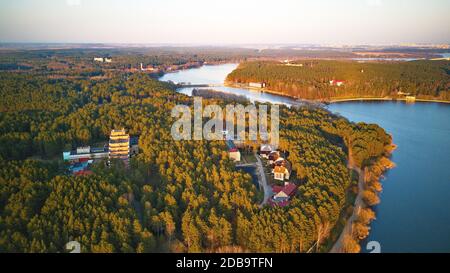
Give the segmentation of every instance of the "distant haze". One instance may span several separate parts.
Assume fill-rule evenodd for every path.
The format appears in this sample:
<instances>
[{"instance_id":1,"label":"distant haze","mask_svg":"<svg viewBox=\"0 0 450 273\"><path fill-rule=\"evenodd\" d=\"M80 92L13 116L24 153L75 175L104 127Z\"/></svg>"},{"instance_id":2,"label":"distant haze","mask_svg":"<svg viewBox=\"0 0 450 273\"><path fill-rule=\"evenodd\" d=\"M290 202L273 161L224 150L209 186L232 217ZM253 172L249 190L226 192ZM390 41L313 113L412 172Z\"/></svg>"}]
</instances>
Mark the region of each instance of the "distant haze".
<instances>
[{"instance_id":1,"label":"distant haze","mask_svg":"<svg viewBox=\"0 0 450 273\"><path fill-rule=\"evenodd\" d=\"M0 42L45 42L68 43L182 43L205 44L273 43L371 44L428 43L450 43L450 0L444 0L272 0L91 0L0 0Z\"/></svg>"}]
</instances>

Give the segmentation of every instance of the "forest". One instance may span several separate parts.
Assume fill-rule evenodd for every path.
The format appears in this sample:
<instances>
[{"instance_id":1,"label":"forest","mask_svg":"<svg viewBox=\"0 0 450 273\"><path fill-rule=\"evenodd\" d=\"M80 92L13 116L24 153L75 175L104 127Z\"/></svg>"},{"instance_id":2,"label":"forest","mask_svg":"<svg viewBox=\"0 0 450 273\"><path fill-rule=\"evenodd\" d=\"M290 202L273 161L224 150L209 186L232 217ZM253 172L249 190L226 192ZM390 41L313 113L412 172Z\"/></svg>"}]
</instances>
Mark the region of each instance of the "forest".
<instances>
[{"instance_id":1,"label":"forest","mask_svg":"<svg viewBox=\"0 0 450 273\"><path fill-rule=\"evenodd\" d=\"M280 149L288 152L299 189L290 207L258 207L258 191L249 174L236 170L232 161L228 158L225 141L174 141L170 134L170 128L174 120L169 113L175 104L193 105L193 98L177 93L172 85L160 82L143 73L114 73L111 78L94 80L79 78L54 79L46 73L31 71L22 73L0 71L0 216L0 252L66 252L65 245L70 240L79 241L84 252L325 252L336 237L335 230L344 211L351 206L350 192L354 191L356 179L347 167L348 147L352 146L356 165L366 167L385 154L391 138L381 127L361 123L355 124L324 109L306 106L297 108L280 107ZM62 151L74 147L108 140L110 129L125 127L131 135L139 135L140 154L132 159L128 169L116 161L109 167L101 163L95 165L93 175L77 177L66 174L61 157ZM214 98L203 102L220 102L222 98Z\"/></svg>"},{"instance_id":2,"label":"forest","mask_svg":"<svg viewBox=\"0 0 450 273\"><path fill-rule=\"evenodd\" d=\"M261 62L261 61L241 63L239 67L227 76L227 82L243 84L251 82L265 82L267 89L298 98L317 100L324 100L352 98L381 98L385 97L396 98L408 94L418 98L450 101L450 65L448 61L429 61L425 60L404 62L366 62L323 60L298 60L289 64L271 61ZM333 80L344 82L340 87L329 82Z\"/></svg>"}]
</instances>

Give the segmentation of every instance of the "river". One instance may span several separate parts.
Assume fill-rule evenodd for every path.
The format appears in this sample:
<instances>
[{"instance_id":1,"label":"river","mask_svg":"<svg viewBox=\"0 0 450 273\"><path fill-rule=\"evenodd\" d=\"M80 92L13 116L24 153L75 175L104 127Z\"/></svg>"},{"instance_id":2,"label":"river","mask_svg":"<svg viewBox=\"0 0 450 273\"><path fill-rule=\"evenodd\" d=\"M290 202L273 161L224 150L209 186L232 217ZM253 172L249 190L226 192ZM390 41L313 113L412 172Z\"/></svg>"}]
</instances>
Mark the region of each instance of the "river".
<instances>
[{"instance_id":1,"label":"river","mask_svg":"<svg viewBox=\"0 0 450 273\"><path fill-rule=\"evenodd\" d=\"M297 102L290 98L254 90L242 88L225 87L223 84L225 77L239 65L237 64L225 64L221 65L208 65L197 68L189 69L166 74L161 77L160 80L165 81L171 81L175 83L186 82L184 83L199 84L204 84L223 85L221 86L213 87L212 89L245 96L252 102L257 101L284 104L290 106L294 104L298 104ZM193 88L180 88L178 92L191 96Z\"/></svg>"},{"instance_id":2,"label":"river","mask_svg":"<svg viewBox=\"0 0 450 273\"><path fill-rule=\"evenodd\" d=\"M369 241L376 241L380 243L381 252L450 252L450 106L446 104L432 103L423 103L407 104L403 102L383 101L385 102L349 102L330 104L328 109L345 117L352 121L378 124L393 136L394 143L398 146L392 157L397 166L388 172L383 182L383 191L380 196L382 202L375 208L378 218L372 223L369 238L362 243L363 252L365 248L365 243ZM159 79L166 81L221 85L227 74L236 68L237 64L225 64L214 66L207 66L166 74ZM247 89L220 86L213 89L246 96L251 102L258 101L293 105L297 102L290 98ZM191 96L192 88L183 88L178 91Z\"/></svg>"}]
</instances>

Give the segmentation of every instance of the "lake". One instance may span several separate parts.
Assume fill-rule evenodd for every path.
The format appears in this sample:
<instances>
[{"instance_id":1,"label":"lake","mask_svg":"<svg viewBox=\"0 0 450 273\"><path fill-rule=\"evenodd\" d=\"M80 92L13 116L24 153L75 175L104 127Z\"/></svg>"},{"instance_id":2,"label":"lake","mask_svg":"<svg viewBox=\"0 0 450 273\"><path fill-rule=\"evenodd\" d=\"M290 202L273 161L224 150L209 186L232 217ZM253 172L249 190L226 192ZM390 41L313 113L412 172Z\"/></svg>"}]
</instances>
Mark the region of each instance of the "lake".
<instances>
[{"instance_id":1,"label":"lake","mask_svg":"<svg viewBox=\"0 0 450 273\"><path fill-rule=\"evenodd\" d=\"M327 107L330 111L338 113L352 121L378 124L393 136L394 142L398 147L391 158L398 166L387 173L383 183L383 191L380 196L381 202L375 209L378 217L371 226L371 233L366 241L379 241L382 252L450 252L450 105L435 103L423 103L407 104L403 102L348 102L331 104ZM236 68L237 64L225 64L214 66L207 66L166 74L159 79L164 81L185 82L204 84L222 84L227 74ZM298 102L290 98L242 88L235 88L220 86L212 88L220 91L244 95L252 102L256 101L286 104L290 106ZM191 96L192 88L183 88L178 91ZM365 250L365 242L362 242L362 249Z\"/></svg>"},{"instance_id":2,"label":"lake","mask_svg":"<svg viewBox=\"0 0 450 273\"><path fill-rule=\"evenodd\" d=\"M403 102L348 102L329 105L331 111L339 113L352 121L361 121L378 124L393 136L394 143L399 147L394 151L392 159L397 166L386 174L386 178L383 182L383 191L380 196L382 202L375 208L377 220L372 223L370 234L367 241L378 241L381 245L381 252L450 252L450 122L450 105L435 103L423 103L407 104Z\"/></svg>"},{"instance_id":3,"label":"lake","mask_svg":"<svg viewBox=\"0 0 450 273\"><path fill-rule=\"evenodd\" d=\"M161 77L160 80L165 81L171 81L175 83L185 82L185 83L189 82L192 84L207 84L222 85L222 86L213 87L212 89L228 93L231 93L245 96L252 102L258 101L261 102L268 102L288 105L289 106L299 103L289 97L285 97L263 92L252 89L239 88L227 87L223 86L224 81L227 75L236 68L239 64L225 64L221 65L208 65L198 68L188 69L166 74ZM193 88L180 88L178 92L191 96Z\"/></svg>"}]
</instances>

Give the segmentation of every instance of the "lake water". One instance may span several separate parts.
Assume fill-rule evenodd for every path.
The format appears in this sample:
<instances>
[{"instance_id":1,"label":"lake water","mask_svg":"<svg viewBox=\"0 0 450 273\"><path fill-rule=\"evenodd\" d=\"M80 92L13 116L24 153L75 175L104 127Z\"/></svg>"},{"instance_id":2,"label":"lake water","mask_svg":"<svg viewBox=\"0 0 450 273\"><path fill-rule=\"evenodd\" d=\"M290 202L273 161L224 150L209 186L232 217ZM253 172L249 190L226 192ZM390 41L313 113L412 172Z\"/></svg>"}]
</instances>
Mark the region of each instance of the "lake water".
<instances>
[{"instance_id":1,"label":"lake water","mask_svg":"<svg viewBox=\"0 0 450 273\"><path fill-rule=\"evenodd\" d=\"M245 96L252 102L258 101L261 102L269 102L279 104L285 104L290 106L299 103L290 98L276 95L255 90L242 88L235 88L222 86L227 75L236 68L239 64L224 64L222 65L209 65L198 68L189 69L166 74L161 77L160 80L165 81L171 81L175 83L186 82L193 84L207 84L222 85L210 88L212 89L228 93L231 93ZM178 92L191 96L193 88L179 88Z\"/></svg>"},{"instance_id":2,"label":"lake water","mask_svg":"<svg viewBox=\"0 0 450 273\"><path fill-rule=\"evenodd\" d=\"M383 58L373 57L371 58L352 58L352 60L361 62L374 61L390 61L401 62L405 62L419 60L418 58Z\"/></svg>"},{"instance_id":3,"label":"lake water","mask_svg":"<svg viewBox=\"0 0 450 273\"><path fill-rule=\"evenodd\" d=\"M378 217L372 224L370 234L366 242L362 242L363 252L367 241L379 241L382 252L450 252L450 105L435 103L423 103L407 104L403 102L392 102L348 102L329 105L327 109L346 117L352 121L378 124L393 136L394 142L398 147L391 158L398 166L386 174L386 178L383 182L383 191L380 196L382 202L375 208ZM222 84L227 74L235 68L238 64L225 64L216 66L206 66L167 74L160 78L166 81L199 83L204 84ZM246 96L251 101L282 103L289 105L296 104L295 100L285 97L239 88L231 88L221 86L214 89ZM193 88L180 89L180 92L190 95Z\"/></svg>"},{"instance_id":4,"label":"lake water","mask_svg":"<svg viewBox=\"0 0 450 273\"><path fill-rule=\"evenodd\" d=\"M370 234L367 241L378 241L381 245L381 252L450 252L450 105L435 103L423 103L407 104L403 102L348 102L329 105L331 111L339 113L352 121L361 121L378 124L393 136L394 143L399 145L392 158L397 166L388 172L383 183L383 191L380 196L381 202L376 208L377 219L372 224ZM363 241L363 250L365 245Z\"/></svg>"}]
</instances>

